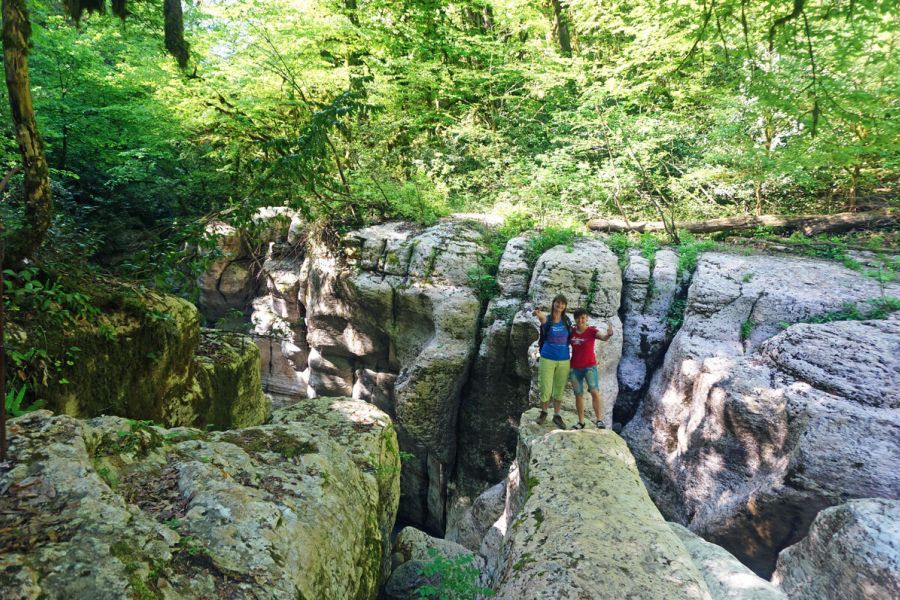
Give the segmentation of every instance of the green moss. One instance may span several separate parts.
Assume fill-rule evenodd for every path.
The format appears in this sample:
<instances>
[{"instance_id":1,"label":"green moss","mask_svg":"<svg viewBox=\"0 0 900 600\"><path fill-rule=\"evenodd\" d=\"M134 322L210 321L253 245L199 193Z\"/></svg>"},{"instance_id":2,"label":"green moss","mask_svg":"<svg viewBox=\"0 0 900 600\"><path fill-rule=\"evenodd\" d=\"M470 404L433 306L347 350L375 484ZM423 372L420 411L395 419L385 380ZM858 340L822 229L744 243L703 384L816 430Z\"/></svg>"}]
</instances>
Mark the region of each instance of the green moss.
<instances>
[{"instance_id":1,"label":"green moss","mask_svg":"<svg viewBox=\"0 0 900 600\"><path fill-rule=\"evenodd\" d=\"M318 452L318 446L313 442L299 440L280 428L263 429L257 428L252 428L239 431L227 432L221 437L223 441L234 444L251 453L273 452L287 458Z\"/></svg>"},{"instance_id":2,"label":"green moss","mask_svg":"<svg viewBox=\"0 0 900 600\"><path fill-rule=\"evenodd\" d=\"M156 600L164 596L157 590L150 576L160 569L156 566L149 568L143 557L138 556L132 549L132 545L125 542L116 542L110 546L110 554L119 560L123 565L127 574L133 598L137 600ZM150 572L146 577L145 572Z\"/></svg>"}]
</instances>

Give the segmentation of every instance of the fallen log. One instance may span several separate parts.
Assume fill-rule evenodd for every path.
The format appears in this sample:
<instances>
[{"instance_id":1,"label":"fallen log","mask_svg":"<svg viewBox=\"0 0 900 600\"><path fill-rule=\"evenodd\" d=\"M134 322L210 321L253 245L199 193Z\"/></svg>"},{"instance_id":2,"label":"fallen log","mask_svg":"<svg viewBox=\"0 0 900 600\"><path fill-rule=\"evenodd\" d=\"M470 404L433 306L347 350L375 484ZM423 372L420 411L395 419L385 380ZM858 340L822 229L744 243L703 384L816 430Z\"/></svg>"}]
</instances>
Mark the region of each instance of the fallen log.
<instances>
[{"instance_id":1,"label":"fallen log","mask_svg":"<svg viewBox=\"0 0 900 600\"><path fill-rule=\"evenodd\" d=\"M799 230L808 235L816 235L820 233L840 232L860 227L873 228L896 226L900 223L900 212L893 209L865 212L848 212L825 215L780 216L774 215L747 216L712 219L704 221L685 221L675 222L675 228L693 233L708 233L721 231L744 230L759 227L768 227L782 230ZM588 221L587 226L592 230L612 232L627 232L631 231L639 233L665 231L665 224L661 221L633 221L629 222L619 219L593 219Z\"/></svg>"}]
</instances>

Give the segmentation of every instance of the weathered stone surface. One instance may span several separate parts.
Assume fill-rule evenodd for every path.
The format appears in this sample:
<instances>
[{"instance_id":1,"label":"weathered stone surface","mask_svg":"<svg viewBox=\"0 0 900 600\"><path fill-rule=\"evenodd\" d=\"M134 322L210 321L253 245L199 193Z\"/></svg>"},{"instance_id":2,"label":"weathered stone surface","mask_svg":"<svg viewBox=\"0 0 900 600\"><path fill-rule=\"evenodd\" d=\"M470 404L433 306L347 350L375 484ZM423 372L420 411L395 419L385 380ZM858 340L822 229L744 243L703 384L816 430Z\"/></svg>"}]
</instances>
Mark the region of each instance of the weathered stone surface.
<instances>
[{"instance_id":1,"label":"weathered stone surface","mask_svg":"<svg viewBox=\"0 0 900 600\"><path fill-rule=\"evenodd\" d=\"M343 399L308 400L301 411L275 413L274 424L211 434L191 429L163 429L134 424L122 418L104 417L85 422L41 411L10 421L10 466L0 474L0 528L0 582L6 598L97 599L134 597L199 598L225 596L245 598L374 598L380 581L387 575L389 539L399 497L399 460L395 436L389 418L369 404Z\"/></svg>"},{"instance_id":2,"label":"weathered stone surface","mask_svg":"<svg viewBox=\"0 0 900 600\"><path fill-rule=\"evenodd\" d=\"M246 335L203 329L199 349L193 360L193 374L191 386L179 404L173 402L166 405L162 420L166 423L197 425L212 425L219 429L247 427L264 423L268 414L269 404L262 391L260 380L260 355L256 344Z\"/></svg>"},{"instance_id":3,"label":"weathered stone surface","mask_svg":"<svg viewBox=\"0 0 900 600\"><path fill-rule=\"evenodd\" d=\"M652 263L635 250L629 251L629 263L624 272L622 297L623 313L623 342L622 357L618 367L619 390L613 417L616 422L627 423L636 411L638 403L649 382L648 374L653 373L662 361L663 353L671 338L667 317L680 287L677 278L678 257L671 249L662 249L657 252Z\"/></svg>"},{"instance_id":4,"label":"weathered stone surface","mask_svg":"<svg viewBox=\"0 0 900 600\"><path fill-rule=\"evenodd\" d=\"M307 333L304 317L306 310L301 300L305 275L303 271L303 254L299 249L292 247L286 254L268 259L263 266L262 276L265 282L266 293L253 299L251 319L256 342L260 350L263 388L277 406L289 404L308 396L307 390L309 350L306 339Z\"/></svg>"},{"instance_id":5,"label":"weathered stone surface","mask_svg":"<svg viewBox=\"0 0 900 600\"><path fill-rule=\"evenodd\" d=\"M653 505L641 482L634 462L624 442L609 430L550 431L532 424L538 412L533 409L523 414L517 461L521 486L509 492L508 528L496 584L497 599L589 598L596 599L711 598L706 584L682 545Z\"/></svg>"},{"instance_id":6,"label":"weathered stone surface","mask_svg":"<svg viewBox=\"0 0 900 600\"><path fill-rule=\"evenodd\" d=\"M816 600L824 598L838 598L848 600L866 600L900 598L900 501L880 499L862 499L826 509L819 513L812 525L806 538L781 552L778 559L778 567L773 579L792 600Z\"/></svg>"},{"instance_id":7,"label":"weathered stone surface","mask_svg":"<svg viewBox=\"0 0 900 600\"><path fill-rule=\"evenodd\" d=\"M448 526L446 534L446 539L457 543L474 552L478 552L485 536L495 522L502 516L505 507L506 493L506 482L501 482L489 488L475 499L471 506L461 506L457 509L461 513L455 518L448 517Z\"/></svg>"},{"instance_id":8,"label":"weathered stone surface","mask_svg":"<svg viewBox=\"0 0 900 600\"><path fill-rule=\"evenodd\" d=\"M854 497L898 497L900 478L894 465L900 463L900 413L894 408L899 355L897 321L847 322L795 326L766 342L782 325L840 308L847 302L863 303L882 294L877 282L834 263L797 258L709 254L702 255L689 292L683 327L673 340L661 370L655 373L643 405L623 433L638 462L648 489L663 514L727 549L762 576L770 575L778 551L802 538L818 510ZM892 283L886 293L898 295L897 285Z\"/></svg>"},{"instance_id":9,"label":"weathered stone surface","mask_svg":"<svg viewBox=\"0 0 900 600\"><path fill-rule=\"evenodd\" d=\"M305 294L310 389L317 395L351 394L374 402L396 418L401 447L415 456L406 461L402 481L404 496L401 511L406 519L435 531L442 531L445 523L446 484L456 458L456 426L461 391L474 353L481 302L469 284L468 273L484 248L483 229L470 223L447 221L424 230L402 223L383 224L353 232L344 240L339 255L325 246L312 247L307 260Z\"/></svg>"},{"instance_id":10,"label":"weathered stone surface","mask_svg":"<svg viewBox=\"0 0 900 600\"><path fill-rule=\"evenodd\" d=\"M702 574L714 600L786 600L786 596L769 582L759 577L724 549L704 540L678 523L669 523L670 527L688 551L694 563Z\"/></svg>"},{"instance_id":11,"label":"weathered stone surface","mask_svg":"<svg viewBox=\"0 0 900 600\"><path fill-rule=\"evenodd\" d=\"M501 291L500 296L491 300L484 315L480 343L460 409L459 444L457 471L458 497L452 501L469 505L471 496L480 492L485 485L502 479L514 458L517 435L516 428L518 417L527 407L530 371L527 367L527 349L537 338L537 331L530 316L525 320L522 313L530 272L526 259L527 244L530 236L515 237L508 242L500 261L497 278ZM525 369L517 366L525 359ZM453 527L452 519L448 519L448 527Z\"/></svg>"},{"instance_id":12,"label":"weathered stone surface","mask_svg":"<svg viewBox=\"0 0 900 600\"><path fill-rule=\"evenodd\" d=\"M202 313L209 321L216 321L231 310L244 310L255 292L256 281L253 263L248 257L250 250L235 227L219 221L214 221L207 226L207 233L215 238L221 256L212 262L207 269L198 279L198 286L200 290L199 305Z\"/></svg>"}]
</instances>

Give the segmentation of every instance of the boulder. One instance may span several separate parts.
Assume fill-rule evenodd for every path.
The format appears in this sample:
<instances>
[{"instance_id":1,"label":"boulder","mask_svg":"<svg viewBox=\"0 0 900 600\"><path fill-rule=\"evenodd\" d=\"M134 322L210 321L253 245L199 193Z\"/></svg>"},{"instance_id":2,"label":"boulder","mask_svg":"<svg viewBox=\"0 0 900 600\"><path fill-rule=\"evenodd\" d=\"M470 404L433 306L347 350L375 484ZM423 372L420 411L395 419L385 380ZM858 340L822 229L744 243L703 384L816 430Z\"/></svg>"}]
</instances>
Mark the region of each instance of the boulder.
<instances>
[{"instance_id":1,"label":"boulder","mask_svg":"<svg viewBox=\"0 0 900 600\"><path fill-rule=\"evenodd\" d=\"M768 581L759 577L724 549L706 541L678 523L669 523L669 526L688 551L694 563L702 574L714 600L786 600L787 596Z\"/></svg>"},{"instance_id":2,"label":"boulder","mask_svg":"<svg viewBox=\"0 0 900 600\"><path fill-rule=\"evenodd\" d=\"M269 405L261 390L259 375L259 353L252 341L242 334L201 330L197 309L185 300L169 295L111 284L102 290L97 290L91 299L102 311L92 322L78 320L43 334L39 342L51 358L72 363L66 367L58 367L55 375L36 385L31 384L33 394L46 400L46 407L60 413L87 418L109 413L140 420L151 420L173 426L197 426L214 425L221 428L248 426L264 422ZM33 348L34 334L21 329L11 347Z\"/></svg>"},{"instance_id":3,"label":"boulder","mask_svg":"<svg viewBox=\"0 0 900 600\"><path fill-rule=\"evenodd\" d=\"M260 379L260 355L256 343L246 335L207 329L202 329L199 347L193 359L193 374L191 386L180 404L172 403L166 406L162 421L169 424L211 425L218 429L247 427L263 423L268 415L269 403L262 391Z\"/></svg>"},{"instance_id":4,"label":"boulder","mask_svg":"<svg viewBox=\"0 0 900 600\"><path fill-rule=\"evenodd\" d=\"M395 434L389 418L371 405L346 399L306 400L302 410L275 413L272 424L217 433L184 428L168 430L115 417L102 417L86 422L41 411L10 421L10 465L0 475L0 535L0 577L6 598L82 599L239 597L244 598L374 598L388 571L389 534L394 521L399 494L399 459Z\"/></svg>"},{"instance_id":5,"label":"boulder","mask_svg":"<svg viewBox=\"0 0 900 600\"><path fill-rule=\"evenodd\" d=\"M633 459L622 439L609 430L549 431L532 423L538 411L534 408L522 415L517 459L519 484L508 491L507 527L495 583L496 599L568 598L616 599L633 597L643 599L664 598L668 599L711 598L706 584L683 546L654 506L641 482Z\"/></svg>"},{"instance_id":6,"label":"boulder","mask_svg":"<svg viewBox=\"0 0 900 600\"><path fill-rule=\"evenodd\" d=\"M308 384L315 395L347 394L373 402L396 419L401 448L412 455L406 462L402 478L404 519L439 533L445 526L446 487L456 459L456 426L461 392L474 354L481 304L467 277L485 246L483 227L469 222L447 221L423 230L404 223L381 224L350 233L336 250L320 244L311 247L307 258L305 296L307 339L310 348Z\"/></svg>"},{"instance_id":7,"label":"boulder","mask_svg":"<svg viewBox=\"0 0 900 600\"><path fill-rule=\"evenodd\" d=\"M219 319L231 311L243 311L253 296L256 288L256 262L250 259L251 249L245 242L237 228L220 221L213 221L206 227L207 235L216 240L215 257L198 279L200 310L206 319L213 322Z\"/></svg>"},{"instance_id":8,"label":"boulder","mask_svg":"<svg viewBox=\"0 0 900 600\"><path fill-rule=\"evenodd\" d=\"M818 510L855 497L897 497L900 484L894 465L900 463L900 413L896 409L896 374L900 366L900 333L898 321L837 322L820 325L798 324L779 334L788 324L842 308L848 301L862 304L882 294L878 283L835 263L793 257L735 256L710 252L701 256L688 294L683 326L673 340L660 371L654 375L641 409L623 431L654 501L667 518L687 525L692 531L727 549L761 576L770 576L778 551L802 538ZM897 296L897 284L889 284L887 292Z\"/></svg>"},{"instance_id":9,"label":"boulder","mask_svg":"<svg viewBox=\"0 0 900 600\"><path fill-rule=\"evenodd\" d=\"M781 552L773 579L786 593L791 600L817 600L823 598L839 598L847 600L863 600L900 597L900 501L884 499L860 499L823 510L817 515L806 538Z\"/></svg>"},{"instance_id":10,"label":"boulder","mask_svg":"<svg viewBox=\"0 0 900 600\"><path fill-rule=\"evenodd\" d=\"M616 399L613 417L615 422L625 424L632 418L649 382L649 377L659 366L671 337L672 328L669 323L668 318L680 288L677 275L678 256L670 249L660 249L650 261L637 250L629 250L629 262L623 274L622 308L623 336L622 357L618 366L619 393Z\"/></svg>"}]
</instances>

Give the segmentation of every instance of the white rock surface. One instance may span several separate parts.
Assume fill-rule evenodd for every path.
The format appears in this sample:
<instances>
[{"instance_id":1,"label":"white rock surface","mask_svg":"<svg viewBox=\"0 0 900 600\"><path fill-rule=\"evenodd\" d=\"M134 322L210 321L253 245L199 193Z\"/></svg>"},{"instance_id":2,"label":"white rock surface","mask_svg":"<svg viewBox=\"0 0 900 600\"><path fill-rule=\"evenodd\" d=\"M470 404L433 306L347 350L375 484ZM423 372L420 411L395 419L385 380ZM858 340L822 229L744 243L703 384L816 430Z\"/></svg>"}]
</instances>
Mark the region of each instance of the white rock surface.
<instances>
[{"instance_id":1,"label":"white rock surface","mask_svg":"<svg viewBox=\"0 0 900 600\"><path fill-rule=\"evenodd\" d=\"M704 578L714 600L786 600L787 596L768 581L759 577L724 549L704 540L680 524L668 523L671 529L687 549L692 559Z\"/></svg>"},{"instance_id":2,"label":"white rock surface","mask_svg":"<svg viewBox=\"0 0 900 600\"><path fill-rule=\"evenodd\" d=\"M518 480L508 491L506 535L496 575L496 599L592 598L618 600L622 598L664 599L711 598L706 584L683 546L655 508L640 480L633 459L622 439L609 430L550 431L532 424L538 412L533 409L523 414L517 459Z\"/></svg>"},{"instance_id":3,"label":"white rock surface","mask_svg":"<svg viewBox=\"0 0 900 600\"><path fill-rule=\"evenodd\" d=\"M825 598L838 598L844 600L867 600L900 598L900 503L896 500L874 499L860 499L823 510L816 518L806 538L781 552L773 580L785 591L791 600L817 600Z\"/></svg>"},{"instance_id":4,"label":"white rock surface","mask_svg":"<svg viewBox=\"0 0 900 600\"><path fill-rule=\"evenodd\" d=\"M854 497L900 496L900 444L900 411L896 410L897 374L900 369L900 324L896 321L839 322L816 325L798 324L774 337L784 325L841 308L847 302L863 304L883 293L877 282L835 263L799 258L730 255L713 253L702 255L689 292L683 327L674 338L662 367L653 378L642 408L623 431L653 499L667 518L682 523L709 540L724 547L762 576L772 572L778 551L802 538L818 510ZM890 285L887 294L900 295L897 284Z\"/></svg>"}]
</instances>

